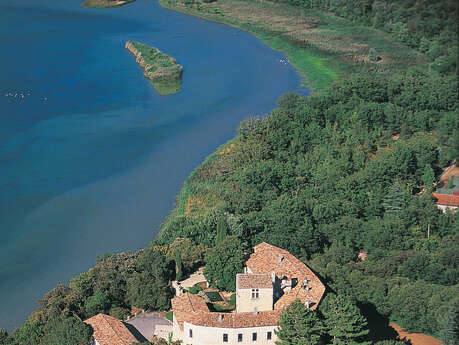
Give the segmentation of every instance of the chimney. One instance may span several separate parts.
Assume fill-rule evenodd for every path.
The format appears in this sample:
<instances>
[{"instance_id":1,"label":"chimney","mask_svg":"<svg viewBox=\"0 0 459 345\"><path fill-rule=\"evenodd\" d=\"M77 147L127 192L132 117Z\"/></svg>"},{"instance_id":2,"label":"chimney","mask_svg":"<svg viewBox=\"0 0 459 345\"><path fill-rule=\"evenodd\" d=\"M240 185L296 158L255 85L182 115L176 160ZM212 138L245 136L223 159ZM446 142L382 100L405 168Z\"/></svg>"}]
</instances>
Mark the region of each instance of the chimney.
<instances>
[{"instance_id":1,"label":"chimney","mask_svg":"<svg viewBox=\"0 0 459 345\"><path fill-rule=\"evenodd\" d=\"M220 314L218 317L218 322L221 322L219 323L223 322L223 314Z\"/></svg>"}]
</instances>

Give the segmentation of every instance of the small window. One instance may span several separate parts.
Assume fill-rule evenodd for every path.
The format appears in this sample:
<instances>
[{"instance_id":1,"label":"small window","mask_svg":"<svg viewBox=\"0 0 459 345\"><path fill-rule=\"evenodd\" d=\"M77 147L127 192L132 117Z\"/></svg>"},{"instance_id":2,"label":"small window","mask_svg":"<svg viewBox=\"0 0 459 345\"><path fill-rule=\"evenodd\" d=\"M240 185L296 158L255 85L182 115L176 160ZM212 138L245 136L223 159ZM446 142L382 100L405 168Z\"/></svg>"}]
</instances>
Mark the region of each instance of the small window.
<instances>
[{"instance_id":1,"label":"small window","mask_svg":"<svg viewBox=\"0 0 459 345\"><path fill-rule=\"evenodd\" d=\"M252 333L252 340L255 341L257 340L257 333Z\"/></svg>"},{"instance_id":2,"label":"small window","mask_svg":"<svg viewBox=\"0 0 459 345\"><path fill-rule=\"evenodd\" d=\"M270 331L268 332L267 333L267 340L271 340L272 338L272 332Z\"/></svg>"},{"instance_id":3,"label":"small window","mask_svg":"<svg viewBox=\"0 0 459 345\"><path fill-rule=\"evenodd\" d=\"M240 332L238 335L238 342L242 342L243 340L243 336Z\"/></svg>"},{"instance_id":4,"label":"small window","mask_svg":"<svg viewBox=\"0 0 459 345\"><path fill-rule=\"evenodd\" d=\"M228 342L228 334L223 334L223 342Z\"/></svg>"},{"instance_id":5,"label":"small window","mask_svg":"<svg viewBox=\"0 0 459 345\"><path fill-rule=\"evenodd\" d=\"M193 333L192 329L189 329L189 337L192 338L193 337Z\"/></svg>"},{"instance_id":6,"label":"small window","mask_svg":"<svg viewBox=\"0 0 459 345\"><path fill-rule=\"evenodd\" d=\"M252 289L252 299L258 299L259 297L259 289Z\"/></svg>"}]
</instances>

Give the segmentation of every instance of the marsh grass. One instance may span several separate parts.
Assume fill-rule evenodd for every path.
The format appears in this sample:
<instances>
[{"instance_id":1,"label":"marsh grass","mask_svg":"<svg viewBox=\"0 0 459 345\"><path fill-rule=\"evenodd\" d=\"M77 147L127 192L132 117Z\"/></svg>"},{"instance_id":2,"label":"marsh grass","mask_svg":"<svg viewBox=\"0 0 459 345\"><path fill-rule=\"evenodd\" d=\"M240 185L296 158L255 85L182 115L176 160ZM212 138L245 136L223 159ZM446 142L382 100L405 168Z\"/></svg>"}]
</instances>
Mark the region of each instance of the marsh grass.
<instances>
[{"instance_id":1,"label":"marsh grass","mask_svg":"<svg viewBox=\"0 0 459 345\"><path fill-rule=\"evenodd\" d=\"M303 9L285 4L262 1L220 0L210 3L206 3L199 1L187 1L185 5L181 0L159 0L160 4L167 8L236 27L253 34L273 49L281 51L288 57L289 61L303 78L303 84L314 89L322 89L340 76L349 73L363 73L374 72L383 73L392 72L426 62L421 54L398 43L390 40L385 32L369 27L361 26L328 13L312 10ZM375 48L382 59L376 62L372 61L368 58L370 48Z\"/></svg>"},{"instance_id":2,"label":"marsh grass","mask_svg":"<svg viewBox=\"0 0 459 345\"><path fill-rule=\"evenodd\" d=\"M143 63L141 63L145 71L144 76L151 80L154 88L161 95L167 95L175 93L180 90L183 67L177 63L177 61L172 57L162 52L156 48L134 41L129 41L128 44L130 43L141 55L143 59Z\"/></svg>"}]
</instances>

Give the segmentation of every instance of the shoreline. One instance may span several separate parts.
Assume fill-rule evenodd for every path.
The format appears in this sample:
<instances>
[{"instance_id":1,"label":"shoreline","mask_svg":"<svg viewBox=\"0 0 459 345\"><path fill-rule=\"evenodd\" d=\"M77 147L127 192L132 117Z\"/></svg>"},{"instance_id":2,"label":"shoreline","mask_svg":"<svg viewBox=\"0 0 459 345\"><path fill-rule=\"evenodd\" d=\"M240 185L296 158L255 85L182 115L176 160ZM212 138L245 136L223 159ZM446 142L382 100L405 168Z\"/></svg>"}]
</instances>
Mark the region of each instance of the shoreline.
<instances>
[{"instance_id":1,"label":"shoreline","mask_svg":"<svg viewBox=\"0 0 459 345\"><path fill-rule=\"evenodd\" d=\"M315 87L306 83L308 82L307 76L295 63L291 61L289 56L281 49L277 49L270 45L266 40L267 38L263 38L261 32L256 32L237 24L202 15L185 10L185 8L176 6L170 6L166 0L158 0L158 3L164 8L181 14L188 15L211 22L215 23L229 26L233 28L238 29L242 31L252 35L261 41L265 44L272 49L280 52L284 54L288 61L294 68L301 78L301 87L307 88L311 90L311 92L316 92L320 87Z\"/></svg>"},{"instance_id":2,"label":"shoreline","mask_svg":"<svg viewBox=\"0 0 459 345\"><path fill-rule=\"evenodd\" d=\"M367 73L371 72L390 73L417 64L424 63L423 55L403 46L404 52L400 52L401 44L388 39L387 33L373 28L357 26L353 23L325 12L301 9L285 4L255 1L221 0L209 3L197 2L184 3L180 0L158 0L159 4L164 8L183 14L192 16L209 21L230 26L248 33L259 39L266 45L272 49L283 53L302 79L301 85L315 91L321 90L335 80L348 73ZM368 56L370 48L375 48L381 53L382 60L377 62L371 61ZM251 14L257 12L257 17Z\"/></svg>"}]
</instances>

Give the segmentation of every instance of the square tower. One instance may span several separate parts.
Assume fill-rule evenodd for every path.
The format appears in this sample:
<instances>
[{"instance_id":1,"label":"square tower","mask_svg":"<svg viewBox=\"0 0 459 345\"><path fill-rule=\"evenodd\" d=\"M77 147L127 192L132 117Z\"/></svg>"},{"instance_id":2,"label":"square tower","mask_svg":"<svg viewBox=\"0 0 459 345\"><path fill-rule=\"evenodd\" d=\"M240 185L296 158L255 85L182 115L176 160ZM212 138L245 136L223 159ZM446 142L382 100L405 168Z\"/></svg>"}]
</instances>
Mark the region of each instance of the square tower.
<instances>
[{"instance_id":1,"label":"square tower","mask_svg":"<svg viewBox=\"0 0 459 345\"><path fill-rule=\"evenodd\" d=\"M271 275L267 274L237 274L236 279L236 313L247 312L256 312L273 310L273 283Z\"/></svg>"}]
</instances>

